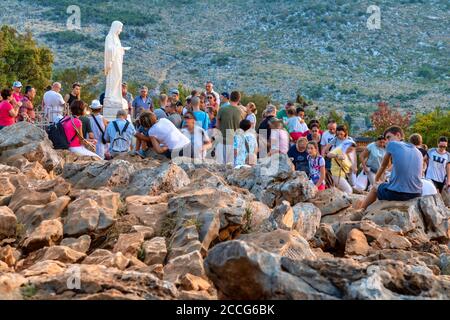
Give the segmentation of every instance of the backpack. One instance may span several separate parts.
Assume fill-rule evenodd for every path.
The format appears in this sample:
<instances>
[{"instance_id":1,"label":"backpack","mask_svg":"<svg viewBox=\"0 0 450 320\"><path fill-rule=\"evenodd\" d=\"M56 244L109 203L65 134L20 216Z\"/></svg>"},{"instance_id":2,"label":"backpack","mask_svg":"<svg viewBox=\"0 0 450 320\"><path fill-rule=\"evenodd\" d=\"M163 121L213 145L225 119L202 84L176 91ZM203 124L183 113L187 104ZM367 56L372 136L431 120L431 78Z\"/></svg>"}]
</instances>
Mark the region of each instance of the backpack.
<instances>
[{"instance_id":1,"label":"backpack","mask_svg":"<svg viewBox=\"0 0 450 320\"><path fill-rule=\"evenodd\" d=\"M52 142L55 150L65 150L69 149L69 145L77 136L76 132L75 134L69 141L65 133L64 126L63 128L63 123L64 123L70 120L71 119L67 117L62 119L58 122L57 123L53 123L46 128L46 130L48 137Z\"/></svg>"},{"instance_id":2,"label":"backpack","mask_svg":"<svg viewBox=\"0 0 450 320\"><path fill-rule=\"evenodd\" d=\"M113 121L112 123L116 131L116 134L111 144L111 148L114 153L121 153L128 152L130 147L129 140L128 140L124 137L124 133L125 133L130 123L127 121L122 131L120 131L119 127L116 121Z\"/></svg>"}]
</instances>

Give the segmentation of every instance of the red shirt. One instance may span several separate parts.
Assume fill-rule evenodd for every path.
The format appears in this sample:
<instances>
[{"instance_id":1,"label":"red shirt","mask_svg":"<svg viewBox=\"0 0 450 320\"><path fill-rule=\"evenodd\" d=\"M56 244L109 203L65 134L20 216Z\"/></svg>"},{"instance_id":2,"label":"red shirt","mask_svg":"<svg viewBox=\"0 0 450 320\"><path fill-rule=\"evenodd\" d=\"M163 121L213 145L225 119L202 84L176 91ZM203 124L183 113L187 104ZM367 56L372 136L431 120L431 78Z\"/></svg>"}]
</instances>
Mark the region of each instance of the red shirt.
<instances>
[{"instance_id":1,"label":"red shirt","mask_svg":"<svg viewBox=\"0 0 450 320\"><path fill-rule=\"evenodd\" d=\"M11 103L8 102L10 101L5 100L1 102L0 103L0 126L10 126L14 124L15 122L15 117L11 117L9 114L10 110L13 110L13 107Z\"/></svg>"}]
</instances>

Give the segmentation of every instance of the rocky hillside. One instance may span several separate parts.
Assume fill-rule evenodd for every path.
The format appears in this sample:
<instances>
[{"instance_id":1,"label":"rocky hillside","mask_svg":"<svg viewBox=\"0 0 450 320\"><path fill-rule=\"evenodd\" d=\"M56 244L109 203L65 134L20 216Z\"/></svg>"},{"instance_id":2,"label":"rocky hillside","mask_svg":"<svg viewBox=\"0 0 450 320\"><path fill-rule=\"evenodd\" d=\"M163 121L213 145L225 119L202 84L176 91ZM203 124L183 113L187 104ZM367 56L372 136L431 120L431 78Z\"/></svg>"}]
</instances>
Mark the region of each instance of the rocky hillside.
<instances>
[{"instance_id":1,"label":"rocky hillside","mask_svg":"<svg viewBox=\"0 0 450 320\"><path fill-rule=\"evenodd\" d=\"M55 152L42 130L23 122L0 131L0 284L0 299L351 299L450 299L449 210L440 197L427 197L405 202L376 203L365 212L354 211L351 206L360 196L348 196L336 190L329 190L319 194L303 173L294 172L292 163L285 157L266 159L253 168L237 170L211 163L195 164L184 161L168 162L160 159L144 160L128 157L108 162L76 157L68 152Z\"/></svg>"},{"instance_id":2,"label":"rocky hillside","mask_svg":"<svg viewBox=\"0 0 450 320\"><path fill-rule=\"evenodd\" d=\"M221 1L129 0L124 7L121 1L77 1L81 10L81 31L73 32L66 29L67 8L73 1L27 0L11 0L4 4L0 13L0 23L10 24L22 31L28 29L43 43L51 47L56 54L56 68L69 68L76 66L90 67L92 76L101 76L104 38L113 19L119 19L125 23L123 44L134 48L126 57L125 78L129 81L143 82L155 86L164 83L177 84L181 82L192 88L202 86L206 80L215 80L219 90L241 89L249 93L271 94L275 100L293 99L299 91L317 102L323 112L332 107L351 114L359 124L381 98L410 111L425 111L438 106L450 108L449 89L449 2L444 0L381 0L376 2L381 11L381 30L368 31L366 23L370 15L366 10L373 2L360 0L344 1L283 0L279 1L241 0Z\"/></svg>"}]
</instances>

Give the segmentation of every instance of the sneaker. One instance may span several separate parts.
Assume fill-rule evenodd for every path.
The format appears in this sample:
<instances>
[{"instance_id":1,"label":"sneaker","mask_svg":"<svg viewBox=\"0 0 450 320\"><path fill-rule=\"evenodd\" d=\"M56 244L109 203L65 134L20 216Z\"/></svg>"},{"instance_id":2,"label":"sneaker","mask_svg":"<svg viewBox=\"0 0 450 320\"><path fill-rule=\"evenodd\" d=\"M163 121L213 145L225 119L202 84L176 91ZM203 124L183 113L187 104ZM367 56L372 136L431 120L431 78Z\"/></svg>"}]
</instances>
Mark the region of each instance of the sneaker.
<instances>
[{"instance_id":1,"label":"sneaker","mask_svg":"<svg viewBox=\"0 0 450 320\"><path fill-rule=\"evenodd\" d=\"M146 156L145 151L141 150L140 149L137 153L137 155L144 159L145 157L146 159Z\"/></svg>"}]
</instances>

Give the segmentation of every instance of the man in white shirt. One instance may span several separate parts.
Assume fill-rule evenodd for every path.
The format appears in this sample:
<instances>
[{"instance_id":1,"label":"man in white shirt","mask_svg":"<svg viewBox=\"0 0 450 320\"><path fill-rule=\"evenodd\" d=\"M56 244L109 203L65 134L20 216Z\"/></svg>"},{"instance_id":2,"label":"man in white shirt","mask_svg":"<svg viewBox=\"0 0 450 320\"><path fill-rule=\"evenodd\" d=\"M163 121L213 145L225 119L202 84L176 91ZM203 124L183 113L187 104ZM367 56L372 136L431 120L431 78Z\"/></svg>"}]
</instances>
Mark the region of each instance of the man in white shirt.
<instances>
[{"instance_id":1,"label":"man in white shirt","mask_svg":"<svg viewBox=\"0 0 450 320\"><path fill-rule=\"evenodd\" d=\"M65 102L62 96L59 92L61 91L61 83L56 82L52 85L52 89L46 92L43 97L44 105L44 114L46 118L50 123L54 123L59 121L64 116L64 112Z\"/></svg>"},{"instance_id":2,"label":"man in white shirt","mask_svg":"<svg viewBox=\"0 0 450 320\"><path fill-rule=\"evenodd\" d=\"M214 86L212 82L210 81L209 80L206 84L206 95L211 94L213 94L215 96L216 100L218 106L220 106L221 101L220 99L220 95L216 92L213 90Z\"/></svg>"}]
</instances>

